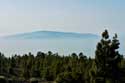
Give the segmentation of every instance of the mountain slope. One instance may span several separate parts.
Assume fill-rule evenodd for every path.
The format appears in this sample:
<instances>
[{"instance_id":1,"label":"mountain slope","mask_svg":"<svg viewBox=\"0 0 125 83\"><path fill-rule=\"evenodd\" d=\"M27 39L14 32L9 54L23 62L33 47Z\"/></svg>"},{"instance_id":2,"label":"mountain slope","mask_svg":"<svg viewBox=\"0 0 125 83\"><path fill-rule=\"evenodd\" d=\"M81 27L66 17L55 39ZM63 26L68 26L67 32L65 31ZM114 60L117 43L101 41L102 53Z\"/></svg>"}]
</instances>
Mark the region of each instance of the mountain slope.
<instances>
[{"instance_id":1,"label":"mountain slope","mask_svg":"<svg viewBox=\"0 0 125 83\"><path fill-rule=\"evenodd\" d=\"M50 39L61 38L59 39L68 38L98 38L98 36L94 34L86 33L82 34L84 33L78 33L68 32L64 32L50 31L35 31L37 32L32 32L20 34L12 35L4 37L2 38L13 39Z\"/></svg>"}]
</instances>

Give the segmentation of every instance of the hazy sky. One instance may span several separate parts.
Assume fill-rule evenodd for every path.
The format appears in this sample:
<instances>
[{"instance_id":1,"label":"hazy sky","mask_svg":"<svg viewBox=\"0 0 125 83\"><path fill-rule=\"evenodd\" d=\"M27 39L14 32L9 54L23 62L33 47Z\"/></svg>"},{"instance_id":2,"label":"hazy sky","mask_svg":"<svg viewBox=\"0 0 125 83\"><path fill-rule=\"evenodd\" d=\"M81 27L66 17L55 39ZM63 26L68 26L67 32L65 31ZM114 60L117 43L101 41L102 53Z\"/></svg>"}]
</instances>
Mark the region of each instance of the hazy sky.
<instances>
[{"instance_id":1,"label":"hazy sky","mask_svg":"<svg viewBox=\"0 0 125 83\"><path fill-rule=\"evenodd\" d=\"M112 34L113 32L121 33L121 34L125 32L125 0L0 0L0 35L13 34L17 33L34 31L41 30L45 30L64 31L72 32L93 33L97 33L97 34L103 31L105 29L103 28L108 28Z\"/></svg>"}]
</instances>

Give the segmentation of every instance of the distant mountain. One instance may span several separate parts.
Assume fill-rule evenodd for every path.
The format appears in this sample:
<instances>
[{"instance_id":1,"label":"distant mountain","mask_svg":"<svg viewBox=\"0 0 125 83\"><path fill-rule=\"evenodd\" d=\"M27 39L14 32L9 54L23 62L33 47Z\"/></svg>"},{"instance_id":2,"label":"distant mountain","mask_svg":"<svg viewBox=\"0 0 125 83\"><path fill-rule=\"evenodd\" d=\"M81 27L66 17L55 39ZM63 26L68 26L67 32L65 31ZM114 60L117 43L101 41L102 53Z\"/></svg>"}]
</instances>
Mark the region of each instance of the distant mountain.
<instances>
[{"instance_id":1,"label":"distant mountain","mask_svg":"<svg viewBox=\"0 0 125 83\"><path fill-rule=\"evenodd\" d=\"M37 32L32 32L20 34L12 35L3 37L3 38L10 39L53 39L57 38L61 39L66 38L68 39L73 38L81 38L79 39L84 38L93 38L91 39L95 38L93 39L98 38L98 35L87 33L80 33L68 32L64 32L50 31L35 31Z\"/></svg>"}]
</instances>

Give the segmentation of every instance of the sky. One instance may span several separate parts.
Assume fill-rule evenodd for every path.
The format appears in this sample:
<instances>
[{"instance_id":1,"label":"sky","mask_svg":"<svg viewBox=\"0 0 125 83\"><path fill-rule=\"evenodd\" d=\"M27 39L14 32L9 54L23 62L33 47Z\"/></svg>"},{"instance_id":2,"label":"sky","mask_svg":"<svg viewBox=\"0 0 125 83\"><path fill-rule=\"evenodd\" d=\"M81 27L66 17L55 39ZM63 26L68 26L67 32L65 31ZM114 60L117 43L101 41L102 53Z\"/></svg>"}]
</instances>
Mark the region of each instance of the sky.
<instances>
[{"instance_id":1,"label":"sky","mask_svg":"<svg viewBox=\"0 0 125 83\"><path fill-rule=\"evenodd\" d=\"M5 35L20 33L36 31L41 30L58 31L71 32L90 33L99 34L105 29L107 29L112 33L124 34L125 28L125 0L0 0L0 36Z\"/></svg>"}]
</instances>

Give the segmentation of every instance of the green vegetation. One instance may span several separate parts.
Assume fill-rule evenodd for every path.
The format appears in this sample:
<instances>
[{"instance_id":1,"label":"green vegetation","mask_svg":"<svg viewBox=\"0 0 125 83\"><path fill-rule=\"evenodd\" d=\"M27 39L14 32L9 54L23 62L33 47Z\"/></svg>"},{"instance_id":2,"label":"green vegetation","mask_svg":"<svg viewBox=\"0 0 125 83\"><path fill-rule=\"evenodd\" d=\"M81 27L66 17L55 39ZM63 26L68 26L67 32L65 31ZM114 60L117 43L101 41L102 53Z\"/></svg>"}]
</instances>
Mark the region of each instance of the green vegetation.
<instances>
[{"instance_id":1,"label":"green vegetation","mask_svg":"<svg viewBox=\"0 0 125 83\"><path fill-rule=\"evenodd\" d=\"M113 39L109 39L109 35L107 30L105 30L102 34L102 38L98 44L95 52L95 57L94 59L89 57L89 58L82 53L77 54L75 53L70 54L72 55L66 56L62 56L57 53L53 53L50 51L47 53L42 52L38 52L37 55L33 55L32 53L21 55L15 55L11 57L5 57L4 54L0 53L0 81L5 81L6 77L7 79L16 80L22 80L20 81L28 80L32 83L36 83L39 81L52 81L56 83L124 83L125 81L125 60L122 54L121 56L117 50L119 48L119 44L120 44L117 38L117 35L114 36Z\"/></svg>"}]
</instances>

